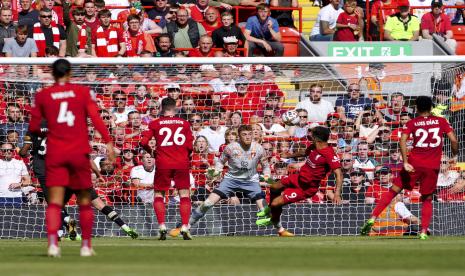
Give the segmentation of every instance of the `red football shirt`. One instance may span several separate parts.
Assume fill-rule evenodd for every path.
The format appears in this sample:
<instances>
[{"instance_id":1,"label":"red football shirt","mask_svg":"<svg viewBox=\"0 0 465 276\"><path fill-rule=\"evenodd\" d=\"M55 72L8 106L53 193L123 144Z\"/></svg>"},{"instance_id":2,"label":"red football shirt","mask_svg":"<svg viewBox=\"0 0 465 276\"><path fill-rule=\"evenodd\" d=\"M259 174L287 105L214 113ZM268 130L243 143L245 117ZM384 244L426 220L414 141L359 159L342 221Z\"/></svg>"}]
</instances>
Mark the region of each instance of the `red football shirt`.
<instances>
[{"instance_id":1,"label":"red football shirt","mask_svg":"<svg viewBox=\"0 0 465 276\"><path fill-rule=\"evenodd\" d=\"M366 192L365 193L365 197L368 197L375 198L375 202L377 203L381 198L383 194L383 193L388 192L390 188L385 186L381 186L379 182L380 181L375 181L375 183L367 188Z\"/></svg>"},{"instance_id":2,"label":"red football shirt","mask_svg":"<svg viewBox=\"0 0 465 276\"><path fill-rule=\"evenodd\" d=\"M340 161L338 157L335 153L332 147L329 146L319 150L313 145L312 145L307 148L307 157L304 166L300 169L299 176L299 182L309 183L307 184L318 182L318 183L325 178L327 174L331 171L341 167ZM305 189L308 187L300 187Z\"/></svg>"},{"instance_id":3,"label":"red football shirt","mask_svg":"<svg viewBox=\"0 0 465 276\"><path fill-rule=\"evenodd\" d=\"M421 167L435 169L439 169L441 160L443 143L443 135L449 133L453 130L447 120L441 117L431 116L420 116L407 122L403 129L402 134L413 135L413 148L409 155L408 160L411 165L415 167Z\"/></svg>"},{"instance_id":4,"label":"red football shirt","mask_svg":"<svg viewBox=\"0 0 465 276\"><path fill-rule=\"evenodd\" d=\"M148 147L148 143L154 136L156 141L156 147L155 160L157 169L190 169L190 155L193 149L193 135L188 121L177 117L164 117L164 116L149 123L149 131L144 132L144 136L141 143L146 148Z\"/></svg>"},{"instance_id":5,"label":"red football shirt","mask_svg":"<svg viewBox=\"0 0 465 276\"><path fill-rule=\"evenodd\" d=\"M357 39L352 29L350 28L342 28L337 30L334 37L334 41L357 41ZM358 18L355 14L351 15L344 12L339 14L337 21L338 22L336 23L348 25L346 24L358 25Z\"/></svg>"},{"instance_id":6,"label":"red football shirt","mask_svg":"<svg viewBox=\"0 0 465 276\"><path fill-rule=\"evenodd\" d=\"M102 136L103 141L107 143L111 141L109 132L99 114L97 106L92 96L89 88L84 86L66 83L67 84L56 84L50 87L45 88L36 94L35 99L34 106L31 112L31 119L29 127L30 132L40 134L41 119L46 119L48 127L47 139L47 155L51 156L67 154L68 155L90 153L91 149L89 145L87 122L87 117L90 117L96 129Z\"/></svg>"}]
</instances>

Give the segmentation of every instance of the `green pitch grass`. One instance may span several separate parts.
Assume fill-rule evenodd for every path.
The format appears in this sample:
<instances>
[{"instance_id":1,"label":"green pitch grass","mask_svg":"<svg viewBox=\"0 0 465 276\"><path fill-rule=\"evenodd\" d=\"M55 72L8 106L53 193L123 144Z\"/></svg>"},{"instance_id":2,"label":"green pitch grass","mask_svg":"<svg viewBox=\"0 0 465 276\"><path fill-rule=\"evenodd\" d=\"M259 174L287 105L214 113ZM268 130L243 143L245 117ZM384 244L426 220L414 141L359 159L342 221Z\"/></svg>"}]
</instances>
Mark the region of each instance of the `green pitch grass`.
<instances>
[{"instance_id":1,"label":"green pitch grass","mask_svg":"<svg viewBox=\"0 0 465 276\"><path fill-rule=\"evenodd\" d=\"M46 240L0 240L0 275L109 275L275 275L394 275L398 276L407 275L465 275L465 237L434 237L427 241L421 241L411 238L335 237L305 237L289 238L267 237L209 237L186 241L175 239L164 241L149 239L132 240L120 238L106 238L94 239L94 246L98 255L94 257L85 259L79 257L79 242L62 241L62 259L50 259L45 256Z\"/></svg>"}]
</instances>

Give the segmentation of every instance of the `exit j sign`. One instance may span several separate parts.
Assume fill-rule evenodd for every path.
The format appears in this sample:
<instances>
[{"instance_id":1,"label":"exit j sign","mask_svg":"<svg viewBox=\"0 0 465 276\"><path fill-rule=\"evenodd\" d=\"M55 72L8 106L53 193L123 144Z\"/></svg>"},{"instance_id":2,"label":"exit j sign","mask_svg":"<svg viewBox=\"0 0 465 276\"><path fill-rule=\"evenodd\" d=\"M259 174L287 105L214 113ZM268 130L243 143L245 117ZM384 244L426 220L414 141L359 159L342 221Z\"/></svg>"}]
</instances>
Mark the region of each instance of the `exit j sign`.
<instances>
[{"instance_id":1,"label":"exit j sign","mask_svg":"<svg viewBox=\"0 0 465 276\"><path fill-rule=\"evenodd\" d=\"M328 56L343 57L355 57L378 56L412 56L412 45L408 43L358 43L350 44L334 43L330 43L328 49Z\"/></svg>"}]
</instances>

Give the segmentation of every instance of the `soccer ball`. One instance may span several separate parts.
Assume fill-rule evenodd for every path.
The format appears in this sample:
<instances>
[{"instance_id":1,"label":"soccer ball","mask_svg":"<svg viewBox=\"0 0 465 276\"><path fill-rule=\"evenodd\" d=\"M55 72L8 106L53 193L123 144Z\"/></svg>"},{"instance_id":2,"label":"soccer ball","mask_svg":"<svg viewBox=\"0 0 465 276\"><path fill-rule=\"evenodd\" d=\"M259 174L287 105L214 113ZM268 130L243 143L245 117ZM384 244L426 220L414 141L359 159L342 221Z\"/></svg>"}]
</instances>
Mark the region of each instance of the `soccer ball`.
<instances>
[{"instance_id":1,"label":"soccer ball","mask_svg":"<svg viewBox=\"0 0 465 276\"><path fill-rule=\"evenodd\" d=\"M282 114L282 120L284 124L289 125L295 125L299 123L300 121L300 119L297 112L294 110L290 110Z\"/></svg>"}]
</instances>

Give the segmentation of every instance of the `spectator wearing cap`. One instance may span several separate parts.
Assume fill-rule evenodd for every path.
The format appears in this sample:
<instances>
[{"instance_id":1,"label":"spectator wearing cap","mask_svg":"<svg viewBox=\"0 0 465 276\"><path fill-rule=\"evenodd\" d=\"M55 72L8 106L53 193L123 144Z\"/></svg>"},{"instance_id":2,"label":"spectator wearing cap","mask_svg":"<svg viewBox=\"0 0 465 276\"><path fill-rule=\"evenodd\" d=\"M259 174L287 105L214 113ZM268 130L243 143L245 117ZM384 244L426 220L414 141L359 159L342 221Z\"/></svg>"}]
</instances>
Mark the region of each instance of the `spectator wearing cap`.
<instances>
[{"instance_id":1,"label":"spectator wearing cap","mask_svg":"<svg viewBox=\"0 0 465 276\"><path fill-rule=\"evenodd\" d=\"M227 92L236 92L237 90L235 86L235 81L233 78L232 72L233 68L229 65L223 65L220 69L219 77L217 78L212 79L209 83L212 87L214 92L216 93Z\"/></svg>"},{"instance_id":2,"label":"spectator wearing cap","mask_svg":"<svg viewBox=\"0 0 465 276\"><path fill-rule=\"evenodd\" d=\"M433 39L433 36L436 35L442 38L447 45L448 45L454 54L458 43L453 38L453 33L451 27L451 21L448 15L444 14L442 10L443 3L442 0L433 0L431 4L431 12L428 13L422 16L421 21L421 34L424 39Z\"/></svg>"},{"instance_id":3,"label":"spectator wearing cap","mask_svg":"<svg viewBox=\"0 0 465 276\"><path fill-rule=\"evenodd\" d=\"M216 57L237 57L241 56L240 52L238 50L238 41L236 37L232 36L228 37L224 37L223 40L224 42L222 51L216 51L215 54Z\"/></svg>"},{"instance_id":4,"label":"spectator wearing cap","mask_svg":"<svg viewBox=\"0 0 465 276\"><path fill-rule=\"evenodd\" d=\"M354 158L354 168L358 168L364 170L367 174L369 180L373 179L374 175L374 170L378 164L378 162L374 159L370 157L369 156L370 148L368 143L364 141L362 141L358 144L357 149L358 154L359 155Z\"/></svg>"},{"instance_id":5,"label":"spectator wearing cap","mask_svg":"<svg viewBox=\"0 0 465 276\"><path fill-rule=\"evenodd\" d=\"M334 111L334 107L332 103L322 98L323 94L323 89L322 85L318 84L312 84L309 89L309 96L302 101L299 102L296 106L297 109L306 109L308 116L308 122L325 122L327 118L328 114L333 113Z\"/></svg>"},{"instance_id":6,"label":"spectator wearing cap","mask_svg":"<svg viewBox=\"0 0 465 276\"><path fill-rule=\"evenodd\" d=\"M156 39L156 50L157 50L154 55L154 57L174 57L175 55L175 51L173 51L172 43L170 35L166 34L160 34Z\"/></svg>"},{"instance_id":7,"label":"spectator wearing cap","mask_svg":"<svg viewBox=\"0 0 465 276\"><path fill-rule=\"evenodd\" d=\"M393 123L399 122L401 114L406 112L409 113L413 113L413 110L405 105L405 97L403 93L399 92L395 92L390 95L389 99L389 103L387 108L381 110L380 112L383 117L384 121L389 122L395 122Z\"/></svg>"},{"instance_id":8,"label":"spectator wearing cap","mask_svg":"<svg viewBox=\"0 0 465 276\"><path fill-rule=\"evenodd\" d=\"M212 50L213 44L212 39L209 35L205 34L200 37L199 43L198 47L195 48L189 51L188 56L191 57L214 57L215 55L214 51Z\"/></svg>"},{"instance_id":9,"label":"spectator wearing cap","mask_svg":"<svg viewBox=\"0 0 465 276\"><path fill-rule=\"evenodd\" d=\"M187 8L180 8L177 12L176 21L167 23L163 31L164 33L168 33L172 38L173 43L175 48L194 48L199 43L200 37L206 34L206 32L204 28L201 24L190 18L189 17Z\"/></svg>"},{"instance_id":10,"label":"spectator wearing cap","mask_svg":"<svg viewBox=\"0 0 465 276\"><path fill-rule=\"evenodd\" d=\"M216 154L219 153L220 146L225 143L225 133L227 129L226 127L220 125L221 116L219 110L215 110L210 113L208 123L209 121L209 125L203 129L199 133L198 131L198 136L203 136L207 138L209 146L209 151Z\"/></svg>"},{"instance_id":11,"label":"spectator wearing cap","mask_svg":"<svg viewBox=\"0 0 465 276\"><path fill-rule=\"evenodd\" d=\"M396 13L397 9L396 0L375 0L371 7L371 17L370 19L372 24L371 35L374 40L380 40L379 25L383 24L384 25L388 17Z\"/></svg>"},{"instance_id":12,"label":"spectator wearing cap","mask_svg":"<svg viewBox=\"0 0 465 276\"><path fill-rule=\"evenodd\" d=\"M220 19L220 14L217 8L213 7L208 7L205 13L203 22L202 20L201 23L203 27L204 27L208 35L211 36L213 31L218 28L222 26L221 17Z\"/></svg>"},{"instance_id":13,"label":"spectator wearing cap","mask_svg":"<svg viewBox=\"0 0 465 276\"><path fill-rule=\"evenodd\" d=\"M247 48L247 41L241 29L233 23L234 23L233 15L228 11L226 11L221 14L221 18L222 26L216 29L212 33L212 37L214 46L218 48L224 48L224 44L225 42L224 38L228 38L233 37L238 41L238 45Z\"/></svg>"},{"instance_id":14,"label":"spectator wearing cap","mask_svg":"<svg viewBox=\"0 0 465 276\"><path fill-rule=\"evenodd\" d=\"M379 168L375 172L375 177L373 181L373 185L369 186L365 194L365 203L370 204L376 203L380 200L383 193L388 192L392 184L393 178L391 168L384 166Z\"/></svg>"},{"instance_id":15,"label":"spectator wearing cap","mask_svg":"<svg viewBox=\"0 0 465 276\"><path fill-rule=\"evenodd\" d=\"M348 94L337 98L335 104L336 108L336 112L339 114L340 118L344 121L353 121L357 116L360 112L367 110L371 110L373 106L373 102L372 99L365 97L361 95L360 85L356 83L351 83L347 89Z\"/></svg>"},{"instance_id":16,"label":"spectator wearing cap","mask_svg":"<svg viewBox=\"0 0 465 276\"><path fill-rule=\"evenodd\" d=\"M128 103L128 98L126 94L121 90L118 90L113 92L112 96L113 102L113 107L112 111L113 117L114 115L116 119L115 122L117 124L121 124L125 125L127 123L128 119L128 114L136 109L132 106L130 106L126 103Z\"/></svg>"},{"instance_id":17,"label":"spectator wearing cap","mask_svg":"<svg viewBox=\"0 0 465 276\"><path fill-rule=\"evenodd\" d=\"M354 169L354 170L350 172L350 185L346 185L342 187L341 195L343 204L350 204L348 203L357 204L365 204L365 196L367 189L370 185L370 183L367 179L366 173L362 170L358 169Z\"/></svg>"},{"instance_id":18,"label":"spectator wearing cap","mask_svg":"<svg viewBox=\"0 0 465 276\"><path fill-rule=\"evenodd\" d=\"M417 41L419 37L420 25L420 20L414 15L410 13L410 5L408 0L400 0L397 5L399 12L389 17L388 18L384 27L384 39L390 41L400 40L401 41Z\"/></svg>"},{"instance_id":19,"label":"spectator wearing cap","mask_svg":"<svg viewBox=\"0 0 465 276\"><path fill-rule=\"evenodd\" d=\"M180 97L181 93L181 89L178 83L169 83L168 84L164 86L167 96L160 99L160 104L163 99L164 98L168 97L173 99L176 101L176 105L179 109L181 106L181 99Z\"/></svg>"},{"instance_id":20,"label":"spectator wearing cap","mask_svg":"<svg viewBox=\"0 0 465 276\"><path fill-rule=\"evenodd\" d=\"M340 0L330 0L328 4L319 11L316 22L312 29L310 36L310 41L332 41L335 33L337 29L336 28L337 21L339 14L344 11L340 8Z\"/></svg>"},{"instance_id":21,"label":"spectator wearing cap","mask_svg":"<svg viewBox=\"0 0 465 276\"><path fill-rule=\"evenodd\" d=\"M248 56L253 56L256 48L265 55L283 56L284 51L284 47L281 42L281 36L278 22L273 18L269 16L270 10L268 4L260 4L256 6L257 15L248 18L244 34L245 37L248 42Z\"/></svg>"}]
</instances>

